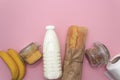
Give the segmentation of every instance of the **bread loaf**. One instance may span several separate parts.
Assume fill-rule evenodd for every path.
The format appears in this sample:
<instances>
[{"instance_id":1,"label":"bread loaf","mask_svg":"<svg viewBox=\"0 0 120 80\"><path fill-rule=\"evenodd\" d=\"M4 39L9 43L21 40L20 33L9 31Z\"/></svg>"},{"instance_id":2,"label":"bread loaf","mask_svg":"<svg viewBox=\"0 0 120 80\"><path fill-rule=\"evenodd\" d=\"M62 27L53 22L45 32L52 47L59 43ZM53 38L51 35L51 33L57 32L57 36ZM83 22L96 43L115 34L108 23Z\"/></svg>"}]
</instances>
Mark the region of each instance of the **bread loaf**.
<instances>
[{"instance_id":1,"label":"bread loaf","mask_svg":"<svg viewBox=\"0 0 120 80\"><path fill-rule=\"evenodd\" d=\"M64 60L63 72L63 76L62 76L61 80L81 80L82 68L83 59L84 55L85 44L87 32L87 29L84 27L79 27L74 25L72 26L68 29L68 31L66 45L66 52Z\"/></svg>"}]
</instances>

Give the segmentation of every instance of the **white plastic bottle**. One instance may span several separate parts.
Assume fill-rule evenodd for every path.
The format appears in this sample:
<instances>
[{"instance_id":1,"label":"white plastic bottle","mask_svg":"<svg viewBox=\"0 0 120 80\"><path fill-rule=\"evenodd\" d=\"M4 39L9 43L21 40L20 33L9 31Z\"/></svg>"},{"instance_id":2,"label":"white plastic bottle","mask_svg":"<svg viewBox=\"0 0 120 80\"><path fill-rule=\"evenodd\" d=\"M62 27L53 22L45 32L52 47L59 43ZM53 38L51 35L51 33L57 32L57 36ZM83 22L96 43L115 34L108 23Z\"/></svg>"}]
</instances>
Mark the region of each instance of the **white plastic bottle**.
<instances>
[{"instance_id":1,"label":"white plastic bottle","mask_svg":"<svg viewBox=\"0 0 120 80\"><path fill-rule=\"evenodd\" d=\"M51 25L47 26L46 27L46 31L47 29L46 34L44 40L43 49L43 53L44 67L44 77L48 79L57 79L61 77L62 75L62 68L61 59L60 48L58 39L56 34L54 30L55 27Z\"/></svg>"},{"instance_id":2,"label":"white plastic bottle","mask_svg":"<svg viewBox=\"0 0 120 80\"><path fill-rule=\"evenodd\" d=\"M108 74L107 74L109 79L112 80L120 80L120 54L117 55L110 60L110 63L109 61L106 67L108 72Z\"/></svg>"}]
</instances>

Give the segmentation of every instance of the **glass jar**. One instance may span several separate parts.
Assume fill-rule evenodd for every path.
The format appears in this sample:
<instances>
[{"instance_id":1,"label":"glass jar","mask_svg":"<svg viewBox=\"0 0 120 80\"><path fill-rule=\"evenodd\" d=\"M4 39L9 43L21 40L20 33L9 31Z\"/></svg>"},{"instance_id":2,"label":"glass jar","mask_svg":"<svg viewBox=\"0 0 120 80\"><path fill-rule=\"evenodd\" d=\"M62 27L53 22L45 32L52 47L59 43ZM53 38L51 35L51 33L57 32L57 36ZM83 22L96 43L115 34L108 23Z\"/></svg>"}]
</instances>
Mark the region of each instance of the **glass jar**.
<instances>
[{"instance_id":1,"label":"glass jar","mask_svg":"<svg viewBox=\"0 0 120 80\"><path fill-rule=\"evenodd\" d=\"M106 46L103 44L99 42L96 42L94 43L92 48L86 50L86 56L89 62L92 67L98 67L104 64L107 64L110 58L110 55L108 50Z\"/></svg>"},{"instance_id":2,"label":"glass jar","mask_svg":"<svg viewBox=\"0 0 120 80\"><path fill-rule=\"evenodd\" d=\"M20 55L26 63L31 64L32 64L39 60L41 57L42 56L39 50L39 46L36 44L32 42L33 43L31 43L24 48L20 51Z\"/></svg>"}]
</instances>

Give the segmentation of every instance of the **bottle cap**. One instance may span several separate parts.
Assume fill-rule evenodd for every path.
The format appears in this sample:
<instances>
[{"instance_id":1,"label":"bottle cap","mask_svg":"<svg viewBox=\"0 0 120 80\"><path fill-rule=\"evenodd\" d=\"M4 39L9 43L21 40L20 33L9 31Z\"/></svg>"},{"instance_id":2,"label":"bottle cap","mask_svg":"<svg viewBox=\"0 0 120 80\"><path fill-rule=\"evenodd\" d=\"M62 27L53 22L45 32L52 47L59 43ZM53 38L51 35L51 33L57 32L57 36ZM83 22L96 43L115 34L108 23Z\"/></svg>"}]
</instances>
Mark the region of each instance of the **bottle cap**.
<instances>
[{"instance_id":1,"label":"bottle cap","mask_svg":"<svg viewBox=\"0 0 120 80\"><path fill-rule=\"evenodd\" d=\"M46 26L46 28L47 30L51 30L55 28L55 26L51 25L50 25Z\"/></svg>"}]
</instances>

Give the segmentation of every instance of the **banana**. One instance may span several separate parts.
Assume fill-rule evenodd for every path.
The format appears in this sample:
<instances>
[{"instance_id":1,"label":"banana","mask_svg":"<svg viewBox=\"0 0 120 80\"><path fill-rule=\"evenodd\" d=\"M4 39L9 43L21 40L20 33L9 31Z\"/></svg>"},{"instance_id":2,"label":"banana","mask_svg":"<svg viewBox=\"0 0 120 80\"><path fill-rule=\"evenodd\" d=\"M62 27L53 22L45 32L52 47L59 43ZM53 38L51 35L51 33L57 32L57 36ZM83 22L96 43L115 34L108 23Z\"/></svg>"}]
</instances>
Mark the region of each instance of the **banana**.
<instances>
[{"instance_id":1,"label":"banana","mask_svg":"<svg viewBox=\"0 0 120 80\"><path fill-rule=\"evenodd\" d=\"M18 80L22 80L25 74L25 65L21 58L17 52L18 51L16 51L12 49L8 49L8 53L13 59L16 63L19 71L19 75L17 79Z\"/></svg>"},{"instance_id":2,"label":"banana","mask_svg":"<svg viewBox=\"0 0 120 80\"><path fill-rule=\"evenodd\" d=\"M0 57L7 65L11 72L12 78L12 80L17 80L18 74L18 69L16 64L12 58L5 52L4 51L0 51Z\"/></svg>"}]
</instances>

